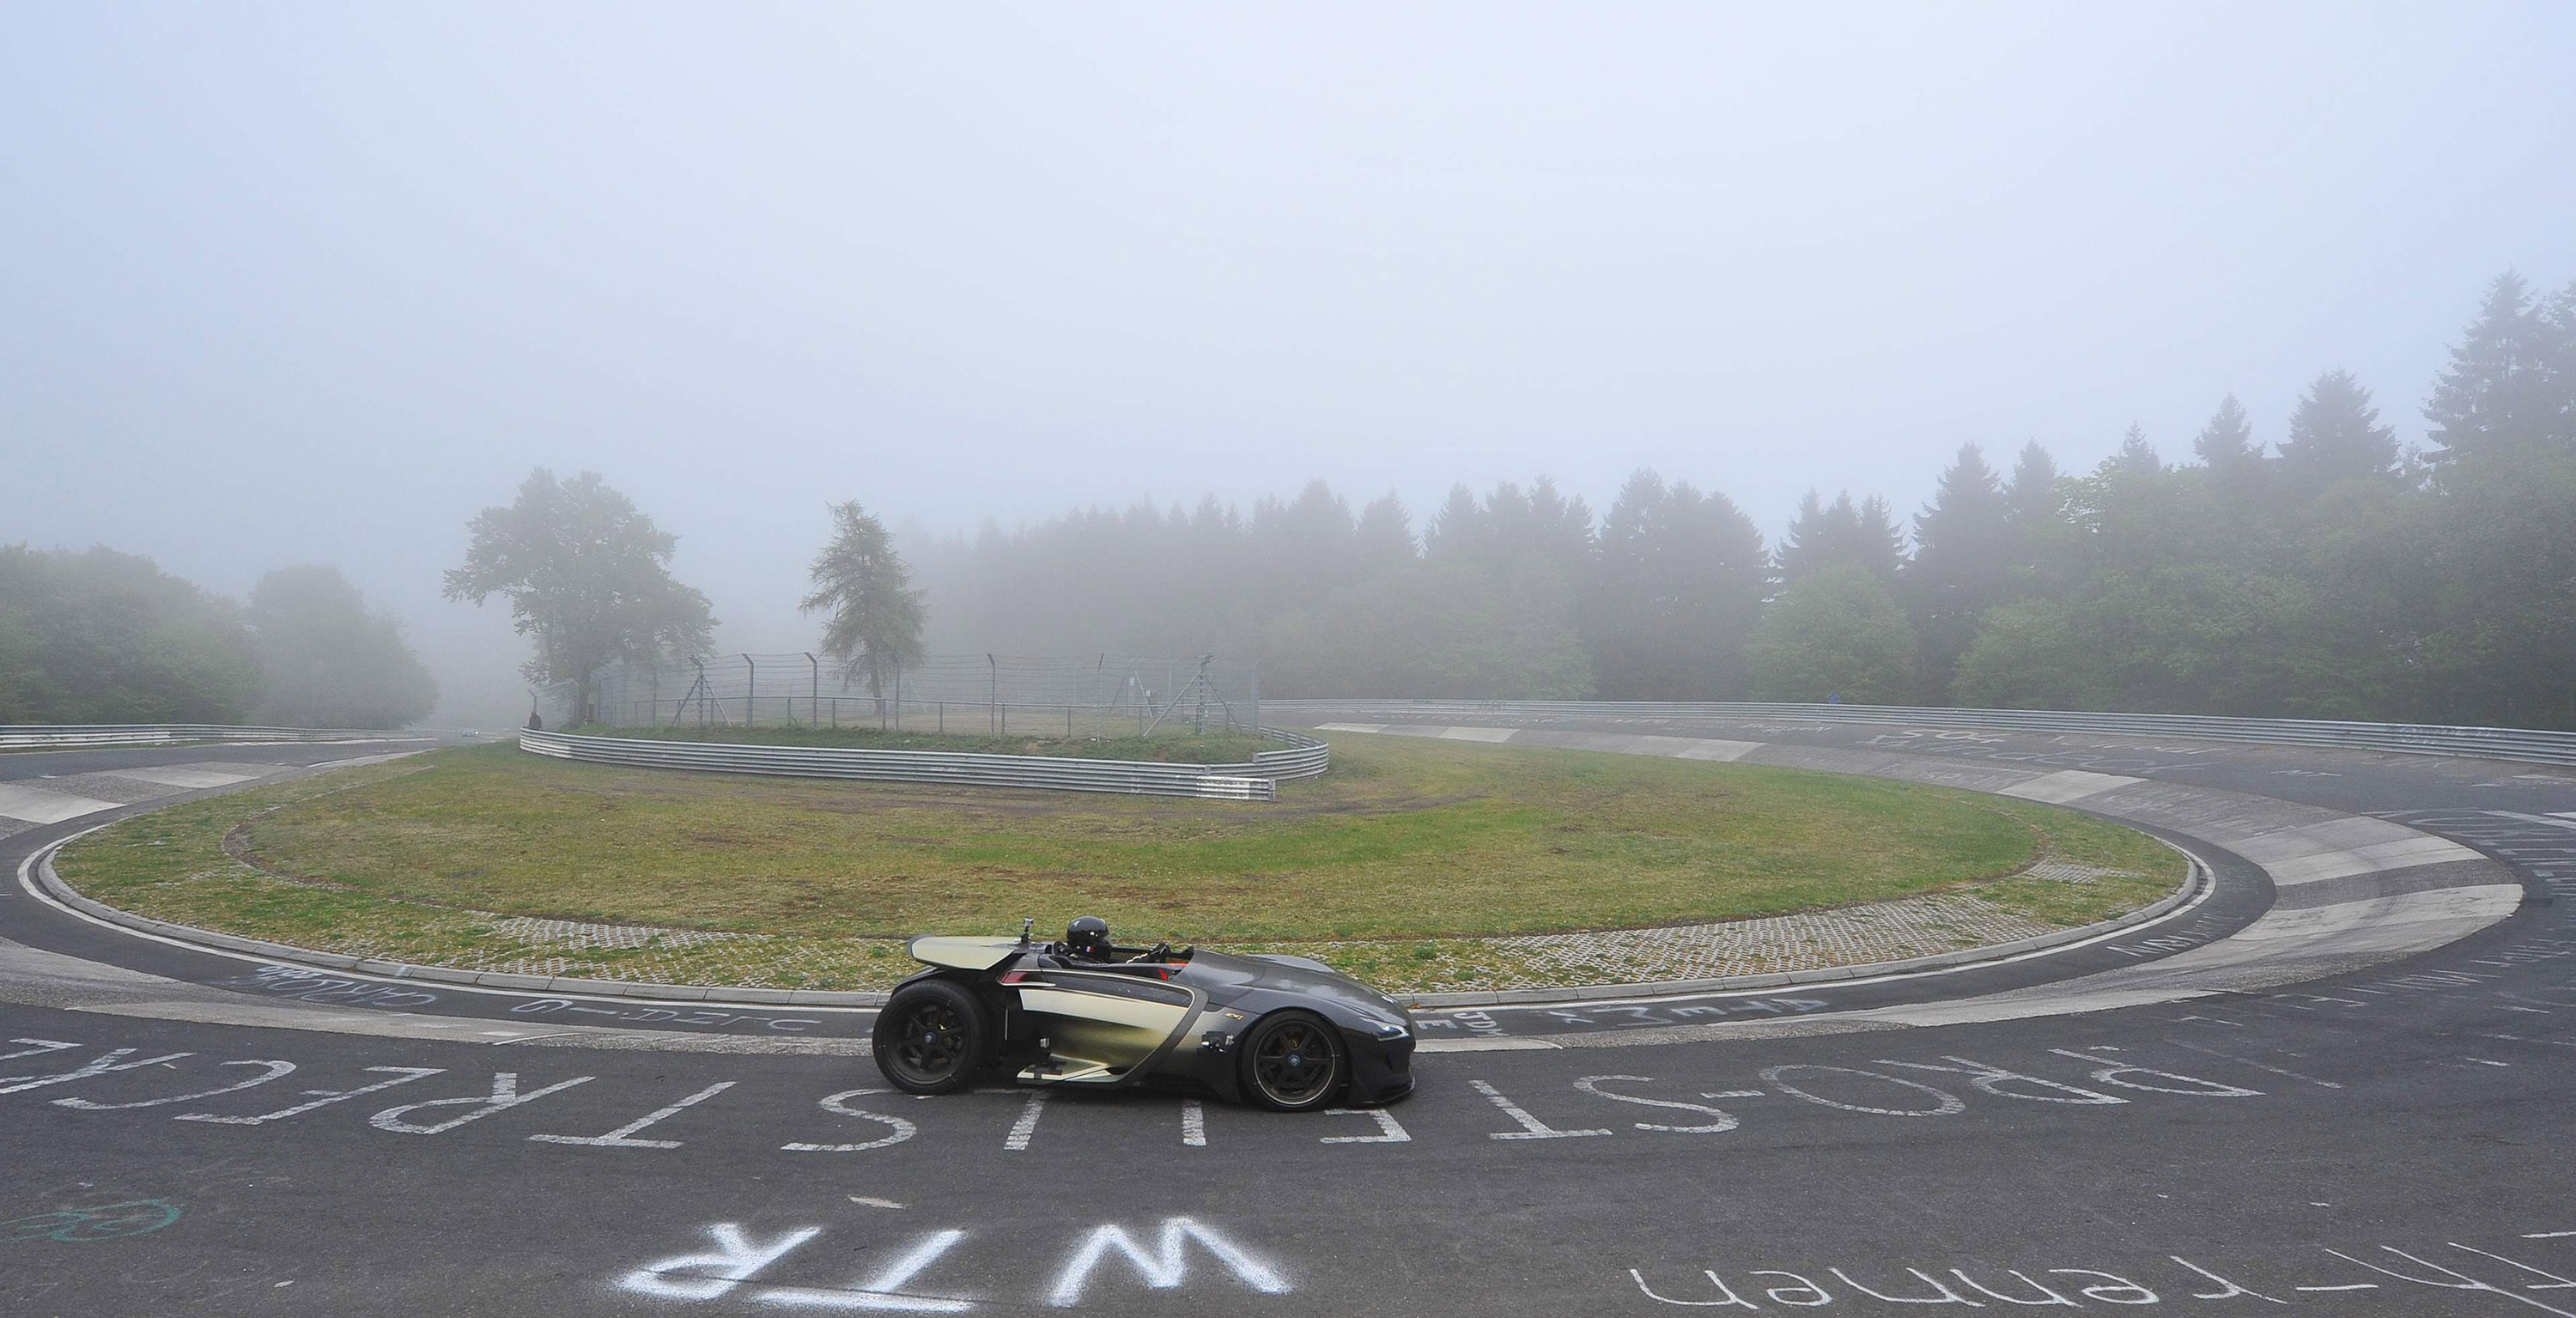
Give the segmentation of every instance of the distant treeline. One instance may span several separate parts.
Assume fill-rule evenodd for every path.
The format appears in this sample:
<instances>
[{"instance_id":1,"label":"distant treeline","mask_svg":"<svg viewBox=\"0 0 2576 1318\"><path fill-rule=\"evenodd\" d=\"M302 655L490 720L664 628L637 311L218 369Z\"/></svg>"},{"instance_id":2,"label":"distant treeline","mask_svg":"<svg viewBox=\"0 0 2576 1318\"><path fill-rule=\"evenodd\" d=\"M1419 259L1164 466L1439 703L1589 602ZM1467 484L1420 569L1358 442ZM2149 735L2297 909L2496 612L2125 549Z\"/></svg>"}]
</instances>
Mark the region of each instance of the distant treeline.
<instances>
[{"instance_id":1,"label":"distant treeline","mask_svg":"<svg viewBox=\"0 0 2576 1318\"><path fill-rule=\"evenodd\" d=\"M1962 449L1909 529L1882 499L1809 498L1775 547L1725 495L1640 471L1600 514L1545 479L1474 495L1462 485L1419 529L1392 494L1356 509L1319 481L1288 501L1079 511L1036 526L931 544L915 555L935 648L1257 656L1268 694L1478 698L1765 699L2104 709L2576 727L2576 286L2540 297L2510 274L2496 279L2423 405L2430 446L2403 450L2362 384L2340 369L2317 377L2276 439L2262 434L2232 396L2220 403L2183 464L2169 462L2133 427L2117 453L2089 474L2063 475L2036 441L2000 470L1977 444Z\"/></svg>"},{"instance_id":2,"label":"distant treeline","mask_svg":"<svg viewBox=\"0 0 2576 1318\"><path fill-rule=\"evenodd\" d=\"M149 558L98 548L80 552L42 551L0 545L0 724L209 723L362 728L402 727L425 716L436 703L437 688L390 618L366 611L359 592L331 567L299 565L264 575L246 604L215 595L160 570Z\"/></svg>"}]
</instances>

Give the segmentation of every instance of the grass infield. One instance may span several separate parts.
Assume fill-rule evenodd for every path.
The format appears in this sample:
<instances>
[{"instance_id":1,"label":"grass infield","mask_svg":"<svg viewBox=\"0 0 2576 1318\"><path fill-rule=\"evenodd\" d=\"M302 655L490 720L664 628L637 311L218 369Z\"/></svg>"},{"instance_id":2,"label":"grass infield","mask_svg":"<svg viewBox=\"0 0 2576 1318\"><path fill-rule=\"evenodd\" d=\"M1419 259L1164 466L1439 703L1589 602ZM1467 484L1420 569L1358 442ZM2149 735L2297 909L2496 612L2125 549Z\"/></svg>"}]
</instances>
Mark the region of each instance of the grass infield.
<instances>
[{"instance_id":1,"label":"grass infield","mask_svg":"<svg viewBox=\"0 0 2576 1318\"><path fill-rule=\"evenodd\" d=\"M1284 782L1276 805L690 774L566 763L500 745L458 749L231 794L142 815L74 845L57 862L66 880L96 899L150 916L308 947L434 963L483 965L534 936L523 917L774 936L773 965L744 969L748 940L656 938L646 947L548 945L545 973L641 977L618 969L651 953L653 977L814 987L877 987L907 966L891 937L921 932L1013 932L1023 914L1056 929L1075 913L1105 916L1123 940L1259 944L1349 940L1380 945L1370 968L1436 960L1443 941L1515 933L1637 927L1784 913L1957 888L2054 926L2082 925L2155 900L2183 878L2181 858L2145 836L2066 809L1886 780L1750 766L1452 742L1338 737L1329 775ZM2116 872L2082 885L2013 876L2043 858Z\"/></svg>"}]
</instances>

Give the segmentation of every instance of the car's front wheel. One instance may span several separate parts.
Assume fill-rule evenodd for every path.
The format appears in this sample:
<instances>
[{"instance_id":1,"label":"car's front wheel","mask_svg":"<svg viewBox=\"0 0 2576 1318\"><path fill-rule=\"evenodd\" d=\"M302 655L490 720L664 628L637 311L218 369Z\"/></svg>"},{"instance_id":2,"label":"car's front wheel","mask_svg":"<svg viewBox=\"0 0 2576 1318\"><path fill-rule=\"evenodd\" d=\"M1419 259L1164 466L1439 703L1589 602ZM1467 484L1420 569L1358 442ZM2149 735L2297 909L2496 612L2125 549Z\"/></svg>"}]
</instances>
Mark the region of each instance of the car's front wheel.
<instances>
[{"instance_id":1,"label":"car's front wheel","mask_svg":"<svg viewBox=\"0 0 2576 1318\"><path fill-rule=\"evenodd\" d=\"M984 1005L965 987L945 979L929 979L900 988L880 1013L872 1036L872 1051L878 1069L901 1091L917 1094L950 1093L967 1085L990 1051L994 1035Z\"/></svg>"},{"instance_id":2,"label":"car's front wheel","mask_svg":"<svg viewBox=\"0 0 2576 1318\"><path fill-rule=\"evenodd\" d=\"M1307 1111L1329 1106L1343 1087L1348 1071L1346 1052L1335 1029L1321 1018L1302 1011L1284 1011L1262 1018L1246 1033L1239 1048L1240 1081L1245 1097L1258 1105L1281 1111Z\"/></svg>"}]
</instances>

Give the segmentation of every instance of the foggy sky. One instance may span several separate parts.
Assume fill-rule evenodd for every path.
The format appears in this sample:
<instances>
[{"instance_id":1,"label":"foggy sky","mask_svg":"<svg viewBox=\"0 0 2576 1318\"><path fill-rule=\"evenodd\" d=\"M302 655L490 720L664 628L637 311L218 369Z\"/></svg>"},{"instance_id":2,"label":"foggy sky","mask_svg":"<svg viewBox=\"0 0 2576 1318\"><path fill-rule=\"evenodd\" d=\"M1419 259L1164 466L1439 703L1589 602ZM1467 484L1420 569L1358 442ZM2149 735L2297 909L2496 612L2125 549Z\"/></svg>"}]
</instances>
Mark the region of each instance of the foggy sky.
<instances>
[{"instance_id":1,"label":"foggy sky","mask_svg":"<svg viewBox=\"0 0 2576 1318\"><path fill-rule=\"evenodd\" d=\"M682 540L674 570L715 600L722 649L806 649L817 627L792 611L836 498L939 533L1051 515L1078 503L1286 495L1318 475L1357 501L1395 488L1421 520L1451 484L1550 475L1600 508L1637 465L1728 492L1774 536L1805 488L1884 493L1910 515L1963 440L2003 461L2032 437L2086 469L2136 421L2171 459L2230 391L2276 441L2298 391L2324 368L2352 368L2408 442L2422 439L2417 407L2485 280L2510 266L2551 287L2576 275L2576 5L2335 5L1551 7L645 6L16 6L0 42L0 542L123 548L229 594L284 563L332 562L401 619L451 695L443 721L498 721L521 700L505 605L473 610L437 598L476 509L506 500L531 466L598 470Z\"/></svg>"}]
</instances>

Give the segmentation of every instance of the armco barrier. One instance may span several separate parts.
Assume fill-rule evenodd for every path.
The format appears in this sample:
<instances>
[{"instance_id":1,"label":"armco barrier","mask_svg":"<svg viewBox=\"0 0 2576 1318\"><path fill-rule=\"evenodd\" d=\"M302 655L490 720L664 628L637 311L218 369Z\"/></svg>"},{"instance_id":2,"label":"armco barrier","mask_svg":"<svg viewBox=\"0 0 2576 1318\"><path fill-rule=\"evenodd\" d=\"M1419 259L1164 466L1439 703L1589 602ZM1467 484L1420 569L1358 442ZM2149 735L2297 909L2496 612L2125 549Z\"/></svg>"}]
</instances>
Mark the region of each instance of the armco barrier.
<instances>
[{"instance_id":1,"label":"armco barrier","mask_svg":"<svg viewBox=\"0 0 2576 1318\"><path fill-rule=\"evenodd\" d=\"M2181 737L2490 759L2576 766L2576 733L2541 730L2135 713L1934 708L1802 703L1273 699L1263 702L1270 711L1307 715L1361 715L1385 721L1472 722L1477 714L1601 718L1819 721L1958 729Z\"/></svg>"},{"instance_id":2,"label":"armco barrier","mask_svg":"<svg viewBox=\"0 0 2576 1318\"><path fill-rule=\"evenodd\" d=\"M0 725L0 749L142 746L199 741L264 742L327 742L425 736L429 734L374 730L322 729L190 724L133 724L125 725Z\"/></svg>"},{"instance_id":3,"label":"armco barrier","mask_svg":"<svg viewBox=\"0 0 2576 1318\"><path fill-rule=\"evenodd\" d=\"M522 730L519 747L531 753L590 763L713 772L1156 795L1264 802L1274 800L1276 778L1321 775L1329 765L1329 747L1320 739L1276 729L1260 729L1261 735L1285 743L1281 750L1259 752L1251 763L1222 765L1173 764L1050 757L659 741Z\"/></svg>"}]
</instances>

